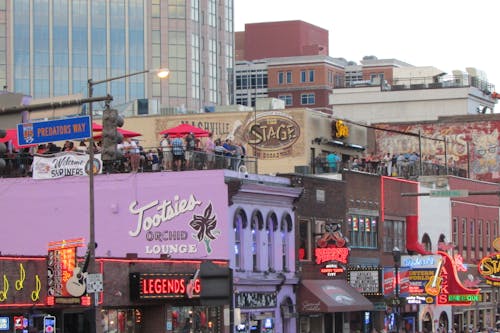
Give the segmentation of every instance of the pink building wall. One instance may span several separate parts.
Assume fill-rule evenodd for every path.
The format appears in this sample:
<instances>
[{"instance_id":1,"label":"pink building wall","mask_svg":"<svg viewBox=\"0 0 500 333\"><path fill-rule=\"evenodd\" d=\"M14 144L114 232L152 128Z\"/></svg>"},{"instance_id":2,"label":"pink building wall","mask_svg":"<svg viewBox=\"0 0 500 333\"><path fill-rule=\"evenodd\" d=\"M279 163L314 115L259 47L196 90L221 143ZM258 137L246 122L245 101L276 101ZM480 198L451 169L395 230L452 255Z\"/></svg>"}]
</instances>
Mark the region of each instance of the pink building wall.
<instances>
[{"instance_id":1,"label":"pink building wall","mask_svg":"<svg viewBox=\"0 0 500 333\"><path fill-rule=\"evenodd\" d=\"M129 253L136 253L140 257L159 258L161 254L168 254L174 259L229 259L228 249L232 238L230 233L232 229L228 222L227 186L224 182L224 173L220 170L207 171L99 175L95 176L95 239L98 244L95 255L106 257L122 257ZM29 178L0 179L0 206L1 218L0 251L2 255L46 255L49 241L58 241L83 237L88 241L89 235L89 182L87 177L67 177L54 180L36 180Z\"/></svg>"}]
</instances>

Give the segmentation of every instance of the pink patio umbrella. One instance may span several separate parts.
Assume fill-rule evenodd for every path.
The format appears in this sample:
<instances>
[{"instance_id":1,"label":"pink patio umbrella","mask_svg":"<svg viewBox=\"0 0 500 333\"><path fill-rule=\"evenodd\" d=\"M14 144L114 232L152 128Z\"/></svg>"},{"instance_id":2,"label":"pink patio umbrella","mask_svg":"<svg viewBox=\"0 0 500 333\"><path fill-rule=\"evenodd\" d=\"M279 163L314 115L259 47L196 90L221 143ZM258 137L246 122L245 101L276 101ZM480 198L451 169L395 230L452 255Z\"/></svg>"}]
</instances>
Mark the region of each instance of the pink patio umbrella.
<instances>
[{"instance_id":1,"label":"pink patio umbrella","mask_svg":"<svg viewBox=\"0 0 500 333\"><path fill-rule=\"evenodd\" d=\"M161 131L160 134L164 135L165 134L169 134L169 136L174 137L181 137L192 132L193 133L195 137L208 137L208 136L210 132L201 128L187 124L181 124L177 126L172 128Z\"/></svg>"}]
</instances>

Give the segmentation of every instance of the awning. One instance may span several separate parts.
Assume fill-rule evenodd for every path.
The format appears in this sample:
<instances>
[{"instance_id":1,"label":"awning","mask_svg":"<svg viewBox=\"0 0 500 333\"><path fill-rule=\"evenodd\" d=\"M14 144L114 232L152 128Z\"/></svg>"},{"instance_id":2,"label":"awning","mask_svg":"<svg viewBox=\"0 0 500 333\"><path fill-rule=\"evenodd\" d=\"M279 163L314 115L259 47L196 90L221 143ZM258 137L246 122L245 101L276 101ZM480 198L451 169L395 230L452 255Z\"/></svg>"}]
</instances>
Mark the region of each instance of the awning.
<instances>
[{"instance_id":1,"label":"awning","mask_svg":"<svg viewBox=\"0 0 500 333\"><path fill-rule=\"evenodd\" d=\"M344 280L303 280L299 289L298 296L298 312L321 313L334 312L370 311L374 309L374 305Z\"/></svg>"}]
</instances>

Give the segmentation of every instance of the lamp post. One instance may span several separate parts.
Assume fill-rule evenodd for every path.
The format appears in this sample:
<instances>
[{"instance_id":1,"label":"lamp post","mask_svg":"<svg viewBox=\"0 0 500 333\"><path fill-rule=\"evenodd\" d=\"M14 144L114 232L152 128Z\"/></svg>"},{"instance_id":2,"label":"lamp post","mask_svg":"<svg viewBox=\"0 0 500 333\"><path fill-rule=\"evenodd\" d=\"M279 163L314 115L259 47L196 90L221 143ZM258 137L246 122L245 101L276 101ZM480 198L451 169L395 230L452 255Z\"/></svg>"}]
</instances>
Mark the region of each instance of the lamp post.
<instances>
[{"instance_id":1,"label":"lamp post","mask_svg":"<svg viewBox=\"0 0 500 333\"><path fill-rule=\"evenodd\" d=\"M395 304L396 311L395 320L396 328L396 332L399 333L400 325L400 287L399 270L401 262L401 252L399 248L398 247L394 247L392 252L393 254L394 265L395 277L395 299L393 304Z\"/></svg>"},{"instance_id":2,"label":"lamp post","mask_svg":"<svg viewBox=\"0 0 500 333\"><path fill-rule=\"evenodd\" d=\"M96 246L95 239L95 214L94 191L94 146L93 129L91 127L88 152L89 154L89 242L88 246L89 260L89 273L95 273L95 250ZM144 70L96 81L88 78L88 98L90 99L93 95L93 87L96 85L133 76L152 72L156 72L159 78L166 78L170 73L168 69L159 69L157 70ZM96 296L93 292L91 295L91 311L92 315L90 321L91 328L90 332L92 333L96 332L96 312L97 300ZM93 105L91 101L88 108L89 112L91 126L93 123Z\"/></svg>"}]
</instances>

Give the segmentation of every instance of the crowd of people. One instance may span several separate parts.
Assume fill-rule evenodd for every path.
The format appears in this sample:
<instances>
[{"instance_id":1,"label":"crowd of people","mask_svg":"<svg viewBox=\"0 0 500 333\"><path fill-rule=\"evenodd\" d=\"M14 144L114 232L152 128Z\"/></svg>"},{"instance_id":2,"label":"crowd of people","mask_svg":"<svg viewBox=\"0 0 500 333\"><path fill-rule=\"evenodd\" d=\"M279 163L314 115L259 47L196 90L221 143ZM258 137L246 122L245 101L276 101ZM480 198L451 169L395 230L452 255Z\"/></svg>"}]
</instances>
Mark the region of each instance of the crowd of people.
<instances>
[{"instance_id":1,"label":"crowd of people","mask_svg":"<svg viewBox=\"0 0 500 333\"><path fill-rule=\"evenodd\" d=\"M178 137L172 138L166 133L160 142L161 156L161 170L168 171L176 171L194 169L219 169L226 168L236 170L245 163L246 149L244 145L233 137L229 135L223 142L220 138L213 140L213 133L209 133L208 137L201 139L195 137L193 133L189 133L182 138Z\"/></svg>"},{"instance_id":2,"label":"crowd of people","mask_svg":"<svg viewBox=\"0 0 500 333\"><path fill-rule=\"evenodd\" d=\"M447 171L453 173L459 172L452 158L450 158L446 167L440 159L433 156L426 156L421 159L420 155L416 152L412 152L392 154L388 153L379 156L370 154L345 156L341 157L337 152L321 152L314 160L315 173L336 173L343 169L366 172L386 176L409 178L413 176L418 176L421 172L425 175L434 175L443 174ZM420 163L422 161L422 171Z\"/></svg>"},{"instance_id":3,"label":"crowd of people","mask_svg":"<svg viewBox=\"0 0 500 333\"><path fill-rule=\"evenodd\" d=\"M118 159L104 164L104 172L115 172L170 171L214 169L230 169L238 171L241 165L245 165L246 149L244 145L233 137L229 136L223 140L219 138L215 139L211 133L206 137L200 138L191 133L181 137L172 137L167 134L162 137L157 147L144 148L136 138L124 138L123 142L117 145ZM88 141L82 140L80 142L66 141L62 146L52 143L42 144L28 148L23 148L17 151L13 150L7 154L8 171L15 171L16 176L29 176L31 172L31 164L35 155L49 155L64 152L89 153ZM94 141L94 154L102 153L102 141Z\"/></svg>"}]
</instances>

